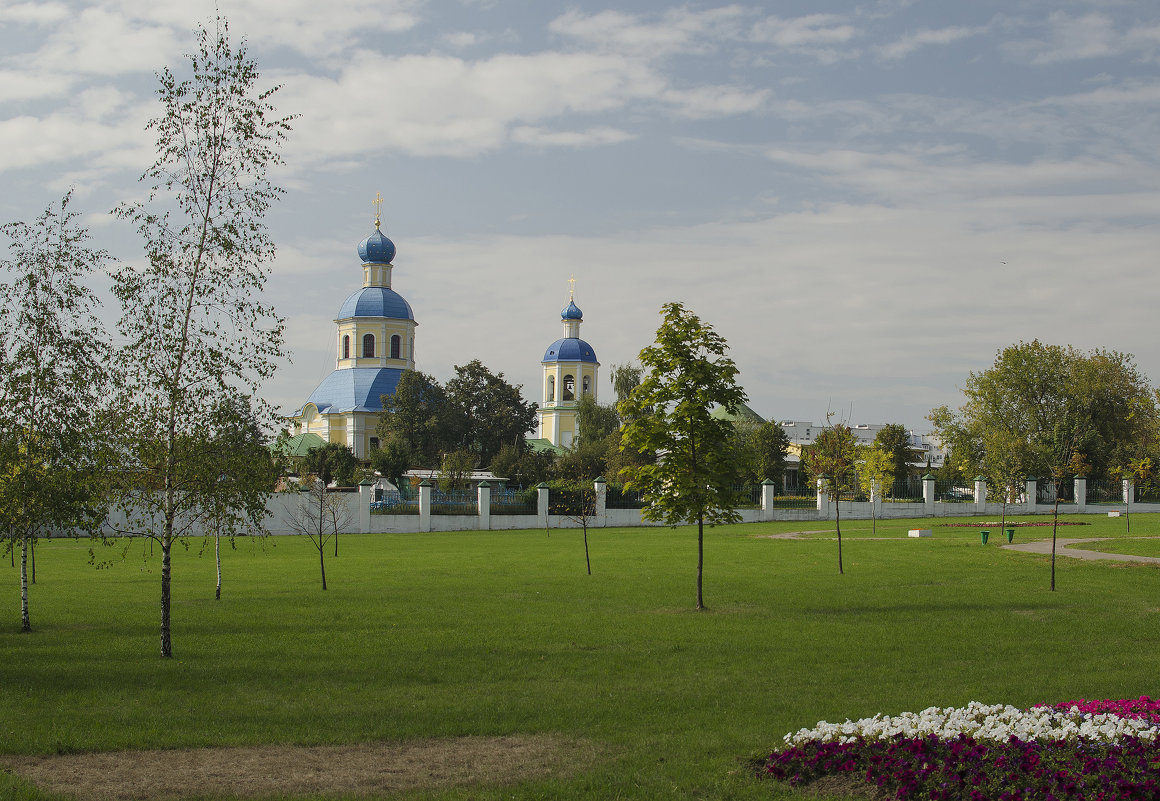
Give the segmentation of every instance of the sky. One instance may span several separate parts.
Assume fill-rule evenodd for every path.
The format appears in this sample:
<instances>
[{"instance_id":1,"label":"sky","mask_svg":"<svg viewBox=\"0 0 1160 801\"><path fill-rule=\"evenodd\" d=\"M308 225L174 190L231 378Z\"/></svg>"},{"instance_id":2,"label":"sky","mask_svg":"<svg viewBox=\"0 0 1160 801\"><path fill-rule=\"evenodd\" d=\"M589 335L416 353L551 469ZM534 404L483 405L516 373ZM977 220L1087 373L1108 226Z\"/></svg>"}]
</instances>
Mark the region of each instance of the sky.
<instances>
[{"instance_id":1,"label":"sky","mask_svg":"<svg viewBox=\"0 0 1160 801\"><path fill-rule=\"evenodd\" d=\"M477 358L539 401L543 350L559 336L571 278L584 319L581 332L601 360L600 400L611 398L610 367L631 362L654 338L662 303L679 300L726 339L751 407L767 419L901 424L922 434L931 407L960 405L966 377L991 365L999 348L1029 340L1131 353L1152 382L1160 381L1160 340L1153 325L1160 296L1160 3L1126 0L866 0L774 0L733 4L524 0L218 0L0 1L0 221L30 220L70 187L96 242L127 264L142 260L141 242L108 211L147 189L137 180L153 159L158 69L184 76L194 28L221 13L257 63L281 113L298 115L275 177L286 193L265 219L277 248L267 295L285 321L289 355L262 394L289 414L335 366L335 312L362 281L356 244L374 230L374 196L383 194L383 230L397 246L392 285L415 310L417 368L445 382L458 366Z\"/></svg>"}]
</instances>

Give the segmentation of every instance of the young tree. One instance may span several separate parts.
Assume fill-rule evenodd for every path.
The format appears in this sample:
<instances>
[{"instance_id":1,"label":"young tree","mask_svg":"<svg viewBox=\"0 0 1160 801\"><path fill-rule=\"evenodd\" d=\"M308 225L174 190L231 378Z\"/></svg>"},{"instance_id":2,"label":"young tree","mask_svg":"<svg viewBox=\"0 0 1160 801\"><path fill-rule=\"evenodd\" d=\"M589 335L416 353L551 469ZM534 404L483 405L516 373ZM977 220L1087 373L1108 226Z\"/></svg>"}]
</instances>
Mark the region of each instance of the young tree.
<instances>
[{"instance_id":1,"label":"young tree","mask_svg":"<svg viewBox=\"0 0 1160 801\"><path fill-rule=\"evenodd\" d=\"M322 591L327 591L325 568L325 547L330 538L336 541L340 531L353 526L355 516L342 493L328 492L325 483L317 476L309 475L303 478L308 488L300 494L298 506L289 508L283 513L283 521L288 528L298 534L309 538L319 554Z\"/></svg>"},{"instance_id":2,"label":"young tree","mask_svg":"<svg viewBox=\"0 0 1160 801\"><path fill-rule=\"evenodd\" d=\"M0 533L9 549L20 548L21 630L30 631L28 558L38 536L52 529L86 529L95 533L105 515L101 445L107 427L100 418L108 384L109 345L104 330L94 312L99 302L86 285L86 278L108 266L109 254L88 246L89 235L70 208L71 190L29 224L18 222L4 225L0 231L10 239L11 258L0 262L9 279L0 284Z\"/></svg>"},{"instance_id":3,"label":"young tree","mask_svg":"<svg viewBox=\"0 0 1160 801\"><path fill-rule=\"evenodd\" d=\"M647 505L642 511L643 517L673 526L683 522L697 523L698 551L696 586L696 608L704 609L702 588L704 524L737 522L735 486L736 470L730 445L732 423L710 414L717 404L733 412L747 397L736 383L737 367L726 354L727 344L721 336L680 303L670 302L662 306L663 321L657 331L656 342L642 350L639 359L647 375L619 406L621 417L627 421L622 433L622 449L657 456L657 462L628 466L629 486L640 489Z\"/></svg>"},{"instance_id":4,"label":"young tree","mask_svg":"<svg viewBox=\"0 0 1160 801\"><path fill-rule=\"evenodd\" d=\"M266 499L274 489L280 472L265 442L266 438L254 414L250 397L239 396L224 401L216 408L212 431L205 434L206 468L197 471L197 478L206 484L201 490L203 497L211 503L216 571L215 599L220 601L222 584L221 540L224 529L232 547L235 534L243 530L260 534L266 515ZM215 464L218 471L216 477L213 472Z\"/></svg>"},{"instance_id":5,"label":"young tree","mask_svg":"<svg viewBox=\"0 0 1160 801\"><path fill-rule=\"evenodd\" d=\"M828 494L833 498L837 533L839 573L843 573L842 544L840 525L840 499L843 494L853 492L856 486L857 478L855 466L857 441L848 425L837 423L828 426L817 435L814 442L804 454L811 474L825 478Z\"/></svg>"},{"instance_id":6,"label":"young tree","mask_svg":"<svg viewBox=\"0 0 1160 801\"><path fill-rule=\"evenodd\" d=\"M156 134L157 158L141 179L151 183L147 202L121 205L115 214L135 224L145 243L147 260L143 268L120 270L114 277L114 291L124 310L118 327L127 341L119 360L125 376L121 411L130 437L125 449L128 474L155 473L157 493L135 493L147 505L138 521L161 544L161 656L173 656L170 620L171 550L183 504L199 506L205 498L207 482L180 479L202 463L184 453L180 444L194 432L211 426L213 411L224 399L252 392L271 375L283 354L283 325L272 309L259 300L269 274L268 261L274 250L262 218L281 191L269 179L268 170L282 161L277 152L290 127L291 117L277 117L271 99L277 88L258 90L258 69L244 46L231 43L226 21L219 17L214 30L197 29L195 51L189 55L192 77L179 81L167 68L159 74L161 113L148 124ZM149 521L155 511L158 529Z\"/></svg>"},{"instance_id":7,"label":"young tree","mask_svg":"<svg viewBox=\"0 0 1160 801\"><path fill-rule=\"evenodd\" d=\"M329 442L310 451L304 459L304 467L309 474L318 478L322 485L321 491L323 495L329 492L329 485L333 482L339 487L347 487L354 486L356 482L356 474L360 465L350 448L340 443ZM339 539L337 530L333 532L334 556L338 556Z\"/></svg>"},{"instance_id":8,"label":"young tree","mask_svg":"<svg viewBox=\"0 0 1160 801\"><path fill-rule=\"evenodd\" d=\"M871 446L861 446L856 449L856 473L860 489L872 502L872 532L876 534L876 514L877 504L873 502L876 488L879 498L885 490L893 485L897 461L889 450L876 443Z\"/></svg>"},{"instance_id":9,"label":"young tree","mask_svg":"<svg viewBox=\"0 0 1160 801\"><path fill-rule=\"evenodd\" d=\"M1002 514L1001 527L1005 529L1006 509L1008 504L1017 498L1020 485L1028 475L1027 465L1029 461L1028 451L1029 447L1024 439L1006 429L996 428L985 433L983 452L982 469L989 486L1002 494Z\"/></svg>"},{"instance_id":10,"label":"young tree","mask_svg":"<svg viewBox=\"0 0 1160 801\"><path fill-rule=\"evenodd\" d=\"M397 487L401 488L405 474L413 462L413 453L401 436L392 433L382 441L380 448L373 450L370 455L370 460L372 468Z\"/></svg>"},{"instance_id":11,"label":"young tree","mask_svg":"<svg viewBox=\"0 0 1160 801\"><path fill-rule=\"evenodd\" d=\"M549 490L550 498L549 511L571 521L582 528L587 574L591 576L591 567L587 534L588 527L594 521L596 514L596 493L593 481L579 481L566 486L558 482Z\"/></svg>"}]
</instances>

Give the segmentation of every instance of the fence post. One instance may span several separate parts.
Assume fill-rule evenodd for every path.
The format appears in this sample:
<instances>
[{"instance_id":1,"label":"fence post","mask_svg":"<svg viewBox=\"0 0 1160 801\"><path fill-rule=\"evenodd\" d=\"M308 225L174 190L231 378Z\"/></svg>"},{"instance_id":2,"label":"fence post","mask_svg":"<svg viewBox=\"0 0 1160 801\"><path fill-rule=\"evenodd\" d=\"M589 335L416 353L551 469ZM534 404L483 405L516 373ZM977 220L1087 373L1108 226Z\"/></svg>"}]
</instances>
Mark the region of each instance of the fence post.
<instances>
[{"instance_id":1,"label":"fence post","mask_svg":"<svg viewBox=\"0 0 1160 801\"><path fill-rule=\"evenodd\" d=\"M936 481L935 477L928 473L922 477L923 486L924 512L926 516L933 517L935 509Z\"/></svg>"},{"instance_id":2,"label":"fence post","mask_svg":"<svg viewBox=\"0 0 1160 801\"><path fill-rule=\"evenodd\" d=\"M547 483L541 482L537 487L537 507L538 525L547 528L549 523L549 495L550 491Z\"/></svg>"},{"instance_id":3,"label":"fence post","mask_svg":"<svg viewBox=\"0 0 1160 801\"><path fill-rule=\"evenodd\" d=\"M974 492L976 512L981 514L985 511L985 507L987 496L987 485L985 477L981 475L974 478Z\"/></svg>"},{"instance_id":4,"label":"fence post","mask_svg":"<svg viewBox=\"0 0 1160 801\"><path fill-rule=\"evenodd\" d=\"M369 479L364 479L359 486L358 498L359 508L359 527L360 533L369 533L370 529L371 515L371 502L374 496L373 494L374 482Z\"/></svg>"},{"instance_id":5,"label":"fence post","mask_svg":"<svg viewBox=\"0 0 1160 801\"><path fill-rule=\"evenodd\" d=\"M871 479L870 494L871 515L875 518L881 517L882 507L882 500L881 485L878 479Z\"/></svg>"},{"instance_id":6,"label":"fence post","mask_svg":"<svg viewBox=\"0 0 1160 801\"><path fill-rule=\"evenodd\" d=\"M829 520L829 511L827 485L826 484L828 477L823 473L817 480L817 509L819 513L819 519L825 520Z\"/></svg>"},{"instance_id":7,"label":"fence post","mask_svg":"<svg viewBox=\"0 0 1160 801\"><path fill-rule=\"evenodd\" d=\"M1134 504L1134 483L1132 479L1124 479L1122 482L1122 500L1126 507L1126 511L1129 512Z\"/></svg>"},{"instance_id":8,"label":"fence post","mask_svg":"<svg viewBox=\"0 0 1160 801\"><path fill-rule=\"evenodd\" d=\"M432 484L427 480L423 480L419 485L419 532L431 532L432 491Z\"/></svg>"},{"instance_id":9,"label":"fence post","mask_svg":"<svg viewBox=\"0 0 1160 801\"><path fill-rule=\"evenodd\" d=\"M607 525L606 513L607 511L607 485L605 480L602 476L598 476L594 481L594 488L595 494L594 515L596 519L596 525L602 527Z\"/></svg>"},{"instance_id":10,"label":"fence post","mask_svg":"<svg viewBox=\"0 0 1160 801\"><path fill-rule=\"evenodd\" d=\"M1087 503L1086 498L1087 492L1086 481L1086 477L1081 475L1074 476L1074 489L1075 501L1077 505L1077 511L1081 513L1085 511Z\"/></svg>"},{"instance_id":11,"label":"fence post","mask_svg":"<svg viewBox=\"0 0 1160 801\"><path fill-rule=\"evenodd\" d=\"M490 520L491 488L489 483L485 480L480 482L477 489L477 506L480 530L490 530Z\"/></svg>"},{"instance_id":12,"label":"fence post","mask_svg":"<svg viewBox=\"0 0 1160 801\"><path fill-rule=\"evenodd\" d=\"M770 521L774 519L774 510L776 483L769 479L765 479L760 486L762 491L761 498L762 521Z\"/></svg>"},{"instance_id":13,"label":"fence post","mask_svg":"<svg viewBox=\"0 0 1160 801\"><path fill-rule=\"evenodd\" d=\"M1037 479L1034 475L1027 477L1026 484L1026 504L1025 513L1030 514L1036 513L1037 503Z\"/></svg>"}]
</instances>

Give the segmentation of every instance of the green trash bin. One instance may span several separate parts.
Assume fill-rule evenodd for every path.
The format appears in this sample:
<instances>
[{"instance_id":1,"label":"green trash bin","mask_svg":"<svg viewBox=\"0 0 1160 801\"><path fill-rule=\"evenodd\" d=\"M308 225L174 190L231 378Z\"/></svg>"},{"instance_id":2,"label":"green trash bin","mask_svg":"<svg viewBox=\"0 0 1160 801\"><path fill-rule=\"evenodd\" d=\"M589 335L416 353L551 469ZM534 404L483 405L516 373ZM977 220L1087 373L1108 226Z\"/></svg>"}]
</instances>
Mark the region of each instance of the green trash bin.
<instances>
[{"instance_id":1,"label":"green trash bin","mask_svg":"<svg viewBox=\"0 0 1160 801\"><path fill-rule=\"evenodd\" d=\"M980 532L982 545L986 545L988 542L989 534L989 530L981 530Z\"/></svg>"},{"instance_id":2,"label":"green trash bin","mask_svg":"<svg viewBox=\"0 0 1160 801\"><path fill-rule=\"evenodd\" d=\"M1015 531L1013 528L1007 528L1005 531L1008 543L1013 543L1013 538Z\"/></svg>"}]
</instances>

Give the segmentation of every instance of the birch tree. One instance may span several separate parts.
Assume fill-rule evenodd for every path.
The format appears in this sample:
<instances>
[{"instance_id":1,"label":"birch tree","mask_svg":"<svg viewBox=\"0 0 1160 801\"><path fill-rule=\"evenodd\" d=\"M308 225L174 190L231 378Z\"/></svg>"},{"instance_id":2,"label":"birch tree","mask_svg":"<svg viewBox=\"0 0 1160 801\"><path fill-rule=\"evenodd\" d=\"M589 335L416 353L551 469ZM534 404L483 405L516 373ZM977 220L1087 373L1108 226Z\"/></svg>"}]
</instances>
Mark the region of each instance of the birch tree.
<instances>
[{"instance_id":1,"label":"birch tree","mask_svg":"<svg viewBox=\"0 0 1160 801\"><path fill-rule=\"evenodd\" d=\"M175 539L193 532L198 510L213 502L202 469L217 474L188 443L196 442L198 432L213 430L215 409L238 395L252 395L284 356L283 323L261 299L274 249L262 218L281 191L270 181L269 170L281 162L279 148L290 129L291 117L279 117L271 100L278 87L258 89L259 73L244 44L231 43L227 22L219 16L214 27L196 30L194 52L188 55L191 77L179 80L168 68L159 73L160 114L147 125L156 135L156 159L141 178L149 187L145 202L121 205L114 213L137 226L148 256L142 268L118 271L113 289L124 310L118 326L127 343L119 355L125 378L123 413L129 436L124 451L129 475L139 477L136 487L156 490L136 493L140 512L129 531L155 537L162 549L160 650L163 657L173 657L170 614L171 549ZM259 404L258 416L269 416L269 410Z\"/></svg>"},{"instance_id":2,"label":"birch tree","mask_svg":"<svg viewBox=\"0 0 1160 801\"><path fill-rule=\"evenodd\" d=\"M33 223L15 222L0 228L10 240L10 258L1 263L8 280L0 285L0 531L8 548L20 550L20 611L22 631L31 631L29 604L29 557L37 537L53 529L97 531L104 516L101 461L101 411L107 386L109 343L95 312L99 302L85 283L92 274L104 270L111 260L105 251L90 247L88 230L78 223L78 214L70 209L71 191L39 215Z\"/></svg>"}]
</instances>

